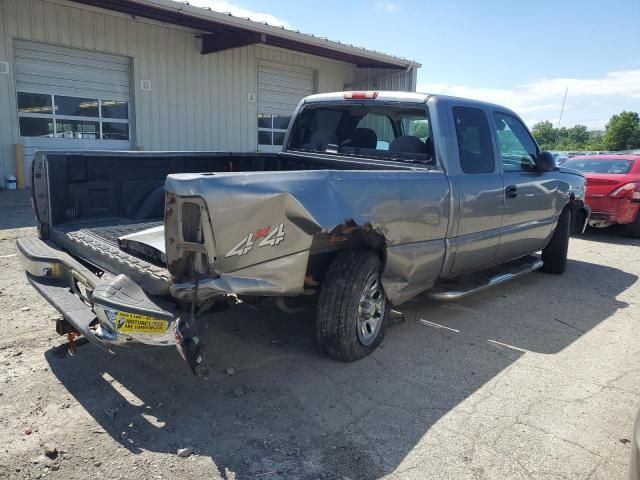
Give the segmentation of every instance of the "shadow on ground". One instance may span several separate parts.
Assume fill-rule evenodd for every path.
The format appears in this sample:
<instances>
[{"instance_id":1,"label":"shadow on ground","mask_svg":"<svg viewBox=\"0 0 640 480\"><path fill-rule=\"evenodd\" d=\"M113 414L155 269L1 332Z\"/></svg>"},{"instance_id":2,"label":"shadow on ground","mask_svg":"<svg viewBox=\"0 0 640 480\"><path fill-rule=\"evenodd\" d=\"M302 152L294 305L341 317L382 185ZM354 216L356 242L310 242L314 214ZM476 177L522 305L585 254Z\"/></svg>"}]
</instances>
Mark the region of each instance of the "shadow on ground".
<instances>
[{"instance_id":1,"label":"shadow on ground","mask_svg":"<svg viewBox=\"0 0 640 480\"><path fill-rule=\"evenodd\" d=\"M0 208L4 212L0 217L0 230L30 227L35 226L35 217L31 205L30 194L30 190L0 190Z\"/></svg>"},{"instance_id":2,"label":"shadow on ground","mask_svg":"<svg viewBox=\"0 0 640 480\"><path fill-rule=\"evenodd\" d=\"M586 240L617 245L636 245L640 246L640 238L635 238L631 237L626 230L624 225L614 225L603 229L589 227L581 237Z\"/></svg>"},{"instance_id":3,"label":"shadow on ground","mask_svg":"<svg viewBox=\"0 0 640 480\"><path fill-rule=\"evenodd\" d=\"M173 348L109 356L90 346L83 347L76 357L57 358L55 349L45 353L54 374L108 434L134 453L143 450L172 453L184 446L192 446L197 454L209 456L223 475L226 467L242 478L376 478L393 471L436 421L528 351L551 355L560 351L626 305L615 298L637 280L636 276L605 266L572 261L563 277L535 273L454 304L436 303L420 297L402 306L406 321L389 328L383 345L369 357L348 365L322 358L314 344L313 311L291 316L267 306L257 310L244 306L214 316L206 336L210 375L207 380L191 376ZM226 367L236 368L234 376L225 374ZM600 279L591 286L583 279Z\"/></svg>"}]
</instances>

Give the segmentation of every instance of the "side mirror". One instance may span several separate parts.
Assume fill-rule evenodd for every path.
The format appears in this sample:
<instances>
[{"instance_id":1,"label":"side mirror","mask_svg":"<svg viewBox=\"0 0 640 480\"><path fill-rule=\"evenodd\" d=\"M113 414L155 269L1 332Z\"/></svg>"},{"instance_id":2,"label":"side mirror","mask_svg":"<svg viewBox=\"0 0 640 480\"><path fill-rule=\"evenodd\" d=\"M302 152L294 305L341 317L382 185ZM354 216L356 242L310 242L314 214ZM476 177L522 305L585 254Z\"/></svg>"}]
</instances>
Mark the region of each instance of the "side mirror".
<instances>
[{"instance_id":1,"label":"side mirror","mask_svg":"<svg viewBox=\"0 0 640 480\"><path fill-rule=\"evenodd\" d=\"M552 171L558 168L556 164L555 160L553 156L550 152L546 151L540 151L537 156L535 160L536 166L538 170L543 171Z\"/></svg>"}]
</instances>

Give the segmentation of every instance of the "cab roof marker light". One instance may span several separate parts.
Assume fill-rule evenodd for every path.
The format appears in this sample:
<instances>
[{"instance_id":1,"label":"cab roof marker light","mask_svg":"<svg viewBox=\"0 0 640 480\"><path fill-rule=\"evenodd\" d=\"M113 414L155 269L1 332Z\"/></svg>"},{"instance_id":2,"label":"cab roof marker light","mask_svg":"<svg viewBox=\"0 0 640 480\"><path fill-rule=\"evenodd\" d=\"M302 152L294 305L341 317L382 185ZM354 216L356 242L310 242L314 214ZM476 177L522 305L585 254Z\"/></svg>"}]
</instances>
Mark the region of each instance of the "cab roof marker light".
<instances>
[{"instance_id":1,"label":"cab roof marker light","mask_svg":"<svg viewBox=\"0 0 640 480\"><path fill-rule=\"evenodd\" d=\"M378 96L379 91L365 91L361 92L348 92L344 93L343 98L346 99L376 99Z\"/></svg>"}]
</instances>

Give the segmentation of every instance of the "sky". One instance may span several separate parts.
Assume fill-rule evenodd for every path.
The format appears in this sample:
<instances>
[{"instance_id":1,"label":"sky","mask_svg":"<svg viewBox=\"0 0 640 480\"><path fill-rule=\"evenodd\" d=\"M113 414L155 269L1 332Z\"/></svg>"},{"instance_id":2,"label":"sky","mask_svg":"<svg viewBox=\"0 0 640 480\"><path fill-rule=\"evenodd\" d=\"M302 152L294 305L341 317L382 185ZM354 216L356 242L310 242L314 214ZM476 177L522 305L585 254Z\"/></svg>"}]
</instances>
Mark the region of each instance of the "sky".
<instances>
[{"instance_id":1,"label":"sky","mask_svg":"<svg viewBox=\"0 0 640 480\"><path fill-rule=\"evenodd\" d=\"M499 103L515 110L531 126L539 121L548 120L558 125L564 93L569 88L561 126L583 124L592 129L602 129L612 115L625 110L640 112L640 0L424 0L352 1L336 0L189 0L191 4L250 18L414 60L422 64L418 74L418 92L443 93Z\"/></svg>"}]
</instances>

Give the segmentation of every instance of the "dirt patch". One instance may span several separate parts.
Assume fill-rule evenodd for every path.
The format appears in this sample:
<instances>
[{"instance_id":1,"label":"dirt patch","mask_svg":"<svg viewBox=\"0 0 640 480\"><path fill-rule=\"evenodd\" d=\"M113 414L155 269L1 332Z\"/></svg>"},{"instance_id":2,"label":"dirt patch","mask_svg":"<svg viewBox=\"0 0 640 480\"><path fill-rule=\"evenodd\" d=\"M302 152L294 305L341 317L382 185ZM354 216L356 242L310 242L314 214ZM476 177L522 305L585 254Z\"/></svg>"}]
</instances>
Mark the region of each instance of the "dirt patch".
<instances>
[{"instance_id":1,"label":"dirt patch","mask_svg":"<svg viewBox=\"0 0 640 480\"><path fill-rule=\"evenodd\" d=\"M28 229L0 229L0 478L108 478L149 479L157 478L366 479L383 477L412 478L625 478L630 445L619 440L629 437L640 391L639 302L640 242L599 232L571 242L569 267L563 277L536 273L454 304L438 303L419 298L401 307L406 320L390 328L383 344L373 355L350 365L322 358L314 344L313 311L289 316L272 307L243 307L210 315L206 337L209 378L193 378L174 348L123 351L112 357L87 344L71 357L53 328L57 313L29 286L19 265L14 238L34 232Z\"/></svg>"}]
</instances>

